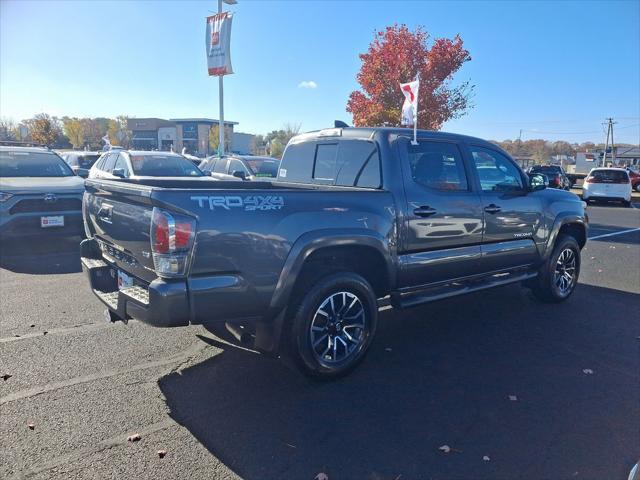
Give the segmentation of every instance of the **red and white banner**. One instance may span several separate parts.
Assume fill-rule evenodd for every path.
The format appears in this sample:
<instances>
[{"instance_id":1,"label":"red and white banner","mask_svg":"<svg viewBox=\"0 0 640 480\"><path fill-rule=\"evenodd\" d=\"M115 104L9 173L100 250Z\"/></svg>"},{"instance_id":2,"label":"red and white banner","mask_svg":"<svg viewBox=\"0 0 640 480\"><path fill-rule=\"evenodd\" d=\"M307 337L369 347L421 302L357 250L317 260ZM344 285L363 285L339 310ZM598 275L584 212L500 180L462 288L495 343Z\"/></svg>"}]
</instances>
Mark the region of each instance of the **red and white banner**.
<instances>
[{"instance_id":1,"label":"red and white banner","mask_svg":"<svg viewBox=\"0 0 640 480\"><path fill-rule=\"evenodd\" d=\"M210 76L219 76L233 73L230 55L230 44L232 20L232 12L223 12L218 14L210 16L206 18L206 47L208 72Z\"/></svg>"},{"instance_id":2,"label":"red and white banner","mask_svg":"<svg viewBox=\"0 0 640 480\"><path fill-rule=\"evenodd\" d=\"M417 78L415 81L406 83L400 85L401 90L405 97L405 99L402 108L401 125L415 126L417 121L418 103L419 80Z\"/></svg>"}]
</instances>

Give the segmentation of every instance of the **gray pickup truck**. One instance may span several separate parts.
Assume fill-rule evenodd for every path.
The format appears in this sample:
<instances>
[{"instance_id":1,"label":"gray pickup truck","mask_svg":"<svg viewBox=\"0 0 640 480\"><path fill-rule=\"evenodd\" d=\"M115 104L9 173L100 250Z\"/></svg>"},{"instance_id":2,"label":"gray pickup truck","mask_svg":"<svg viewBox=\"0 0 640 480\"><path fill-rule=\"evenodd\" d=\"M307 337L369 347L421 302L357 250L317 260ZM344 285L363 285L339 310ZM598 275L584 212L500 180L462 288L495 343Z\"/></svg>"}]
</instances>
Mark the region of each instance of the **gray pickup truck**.
<instances>
[{"instance_id":1,"label":"gray pickup truck","mask_svg":"<svg viewBox=\"0 0 640 480\"><path fill-rule=\"evenodd\" d=\"M226 324L257 351L286 356L306 374L328 379L347 373L363 359L375 335L379 308L383 301L398 309L513 282L525 282L542 301L558 302L568 298L576 286L580 269L580 253L587 239L587 217L583 201L570 192L547 189L542 175L527 176L503 150L488 142L472 137L419 130L417 144L412 143L412 131L392 128L334 128L299 135L289 142L274 182L218 182L214 185L188 180L87 180L83 205L85 225L90 237L81 244L82 262L94 293L107 305L112 319L134 318L162 328L200 324L213 328Z\"/></svg>"}]
</instances>

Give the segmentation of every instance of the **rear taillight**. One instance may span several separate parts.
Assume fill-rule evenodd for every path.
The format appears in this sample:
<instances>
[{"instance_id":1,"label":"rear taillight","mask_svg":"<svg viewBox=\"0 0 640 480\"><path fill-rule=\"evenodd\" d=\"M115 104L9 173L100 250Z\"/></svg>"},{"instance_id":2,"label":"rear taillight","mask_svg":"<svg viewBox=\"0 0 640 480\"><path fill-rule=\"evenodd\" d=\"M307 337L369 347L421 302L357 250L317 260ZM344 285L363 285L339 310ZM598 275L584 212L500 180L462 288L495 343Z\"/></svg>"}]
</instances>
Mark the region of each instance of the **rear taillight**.
<instances>
[{"instance_id":1,"label":"rear taillight","mask_svg":"<svg viewBox=\"0 0 640 480\"><path fill-rule=\"evenodd\" d=\"M195 232L195 220L185 216L169 213L157 208L153 208L150 237L155 271L161 276L181 276L186 274Z\"/></svg>"},{"instance_id":2,"label":"rear taillight","mask_svg":"<svg viewBox=\"0 0 640 480\"><path fill-rule=\"evenodd\" d=\"M554 181L556 186L560 186L561 184L561 179L560 175L558 175L556 176Z\"/></svg>"},{"instance_id":3,"label":"rear taillight","mask_svg":"<svg viewBox=\"0 0 640 480\"><path fill-rule=\"evenodd\" d=\"M592 176L589 176L585 179L585 183L599 183L599 181L596 177Z\"/></svg>"}]
</instances>

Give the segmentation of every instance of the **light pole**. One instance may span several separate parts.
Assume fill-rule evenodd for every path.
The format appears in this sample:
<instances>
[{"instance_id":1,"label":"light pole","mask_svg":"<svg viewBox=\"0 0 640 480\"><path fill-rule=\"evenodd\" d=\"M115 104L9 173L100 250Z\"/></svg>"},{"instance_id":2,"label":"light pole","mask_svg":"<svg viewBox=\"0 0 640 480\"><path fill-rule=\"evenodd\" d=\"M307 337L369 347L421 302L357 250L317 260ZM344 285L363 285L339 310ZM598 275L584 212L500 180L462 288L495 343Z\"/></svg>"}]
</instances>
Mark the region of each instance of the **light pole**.
<instances>
[{"instance_id":1,"label":"light pole","mask_svg":"<svg viewBox=\"0 0 640 480\"><path fill-rule=\"evenodd\" d=\"M224 144L225 139L224 118L224 94L223 81L224 75L219 75L219 143L218 154L221 159L224 155L225 151ZM218 14L222 14L222 6L223 2L229 5L233 5L237 4L237 0L218 0Z\"/></svg>"}]
</instances>

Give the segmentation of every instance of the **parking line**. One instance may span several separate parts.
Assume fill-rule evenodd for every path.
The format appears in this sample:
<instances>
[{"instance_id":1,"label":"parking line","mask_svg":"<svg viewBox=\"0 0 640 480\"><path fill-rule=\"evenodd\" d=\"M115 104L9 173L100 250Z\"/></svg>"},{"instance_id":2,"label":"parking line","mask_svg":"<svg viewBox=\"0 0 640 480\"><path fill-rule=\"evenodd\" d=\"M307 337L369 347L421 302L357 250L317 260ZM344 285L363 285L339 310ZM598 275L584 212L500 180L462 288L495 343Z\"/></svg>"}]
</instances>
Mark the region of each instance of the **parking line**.
<instances>
[{"instance_id":1,"label":"parking line","mask_svg":"<svg viewBox=\"0 0 640 480\"><path fill-rule=\"evenodd\" d=\"M640 228L632 228L634 229L629 229L621 231L610 233L599 235L593 237L589 237L588 240L593 240L608 237L620 235L637 231L640 231Z\"/></svg>"}]
</instances>

